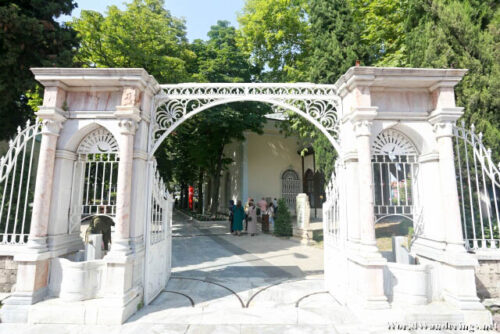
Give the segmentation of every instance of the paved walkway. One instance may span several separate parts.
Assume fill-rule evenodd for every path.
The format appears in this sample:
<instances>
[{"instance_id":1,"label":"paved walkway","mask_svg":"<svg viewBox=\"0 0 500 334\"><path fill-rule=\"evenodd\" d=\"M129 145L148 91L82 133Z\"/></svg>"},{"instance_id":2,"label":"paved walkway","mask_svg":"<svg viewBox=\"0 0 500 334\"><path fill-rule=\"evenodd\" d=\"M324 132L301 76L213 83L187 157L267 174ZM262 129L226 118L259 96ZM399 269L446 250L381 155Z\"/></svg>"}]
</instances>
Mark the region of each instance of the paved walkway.
<instances>
[{"instance_id":1,"label":"paved walkway","mask_svg":"<svg viewBox=\"0 0 500 334\"><path fill-rule=\"evenodd\" d=\"M188 333L206 332L237 333L278 333L290 331L295 332L328 333L336 333L335 326L341 326L347 322L355 324L355 319L329 294L325 292L323 281L323 253L322 249L300 245L297 241L279 238L266 234L235 236L228 233L227 223L200 223L196 225L182 214L176 214L174 218L173 263L172 275L165 291L147 307L139 312L130 319L129 323L144 324L168 324L189 325Z\"/></svg>"},{"instance_id":2,"label":"paved walkway","mask_svg":"<svg viewBox=\"0 0 500 334\"><path fill-rule=\"evenodd\" d=\"M364 325L360 325L361 321L325 291L323 279L323 249L299 245L297 241L278 238L264 233L253 237L246 235L238 237L229 234L227 223L201 223L197 224L182 214L175 212L173 231L173 264L172 275L164 291L153 302L136 313L125 325L118 326L40 325L0 324L0 333L54 333L104 333L108 334L123 333L181 333L185 334L204 333L238 333L242 334L259 333L388 333L386 327L367 326L367 319L363 319ZM390 333L410 333L396 331Z\"/></svg>"}]
</instances>

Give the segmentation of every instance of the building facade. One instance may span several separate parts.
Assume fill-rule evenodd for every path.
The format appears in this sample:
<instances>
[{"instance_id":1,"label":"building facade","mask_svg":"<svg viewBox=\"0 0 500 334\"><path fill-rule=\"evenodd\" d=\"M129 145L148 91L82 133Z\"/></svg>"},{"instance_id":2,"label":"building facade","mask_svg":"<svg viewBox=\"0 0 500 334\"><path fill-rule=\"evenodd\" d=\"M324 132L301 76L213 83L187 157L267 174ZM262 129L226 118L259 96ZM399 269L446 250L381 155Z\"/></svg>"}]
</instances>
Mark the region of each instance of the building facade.
<instances>
[{"instance_id":1,"label":"building facade","mask_svg":"<svg viewBox=\"0 0 500 334\"><path fill-rule=\"evenodd\" d=\"M227 207L230 200L236 201L241 199L244 204L250 197L257 201L263 198L268 200L284 198L292 212L295 211L295 201L298 194L304 192L308 194L312 207L316 207L316 217L321 217L322 195L324 187L324 177L316 169L313 152L311 148L304 150L296 136L286 136L280 132L279 123L287 121L284 119L269 115L263 129L263 135L252 132L245 133L245 140L241 142L234 142L226 146L224 155L234 160L221 176L219 208L223 210ZM315 186L314 182L318 183L318 178L320 183ZM311 214L314 218L314 209Z\"/></svg>"}]
</instances>

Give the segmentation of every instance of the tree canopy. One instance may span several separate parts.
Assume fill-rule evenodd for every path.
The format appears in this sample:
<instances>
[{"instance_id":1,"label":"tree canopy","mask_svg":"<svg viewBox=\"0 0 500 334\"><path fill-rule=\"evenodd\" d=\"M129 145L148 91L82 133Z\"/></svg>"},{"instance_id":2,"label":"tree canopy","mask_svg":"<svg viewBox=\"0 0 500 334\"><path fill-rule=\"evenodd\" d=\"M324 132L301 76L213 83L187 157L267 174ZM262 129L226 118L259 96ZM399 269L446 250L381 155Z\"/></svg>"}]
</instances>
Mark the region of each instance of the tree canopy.
<instances>
[{"instance_id":1,"label":"tree canopy","mask_svg":"<svg viewBox=\"0 0 500 334\"><path fill-rule=\"evenodd\" d=\"M104 14L86 10L69 24L60 24L54 19L63 14L69 15L76 6L75 0L16 1L0 2L0 93L1 137L11 136L17 126L33 115L33 109L37 104L37 86L28 68L35 66L142 67L163 83L194 82L292 82L307 81L332 84L359 59L361 65L385 66L451 68L466 68L470 70L456 89L457 105L465 107L464 120L485 133L484 139L500 159L500 123L500 18L499 1L490 0L247 0L238 18L239 28L232 27L227 21L219 21L211 27L206 40L187 41L185 21L170 14L164 0L130 0L123 10L111 5ZM213 187L217 189L221 171L232 161L223 155L224 145L242 139L245 131L261 132L267 106L254 103L235 103L210 109L178 128L164 143L157 156L165 177L179 184L214 182ZM322 133L297 115L289 113L289 122L282 122L284 134L298 136L301 146L315 149L316 164L326 177L330 175L336 153ZM218 196L214 192L212 204L217 205Z\"/></svg>"},{"instance_id":2,"label":"tree canopy","mask_svg":"<svg viewBox=\"0 0 500 334\"><path fill-rule=\"evenodd\" d=\"M69 15L76 6L75 0L42 0L26 1L17 0L0 2L0 93L1 97L0 102L0 138L5 139L11 136L16 130L17 126L23 124L25 120L34 116L29 104L29 91L35 92L36 83L30 70L31 67L71 66L74 50L77 46L76 35L72 29L63 24L58 23L55 18L64 14Z\"/></svg>"},{"instance_id":3,"label":"tree canopy","mask_svg":"<svg viewBox=\"0 0 500 334\"><path fill-rule=\"evenodd\" d=\"M122 10L115 6L109 6L106 15L93 11L86 10L81 12L81 16L69 24L77 31L81 43L75 61L77 65L93 67L143 67L161 83L174 83L188 81L192 78L188 70L196 55L190 50L186 36L185 22L171 15L169 11L165 9L163 0L134 0Z\"/></svg>"}]
</instances>

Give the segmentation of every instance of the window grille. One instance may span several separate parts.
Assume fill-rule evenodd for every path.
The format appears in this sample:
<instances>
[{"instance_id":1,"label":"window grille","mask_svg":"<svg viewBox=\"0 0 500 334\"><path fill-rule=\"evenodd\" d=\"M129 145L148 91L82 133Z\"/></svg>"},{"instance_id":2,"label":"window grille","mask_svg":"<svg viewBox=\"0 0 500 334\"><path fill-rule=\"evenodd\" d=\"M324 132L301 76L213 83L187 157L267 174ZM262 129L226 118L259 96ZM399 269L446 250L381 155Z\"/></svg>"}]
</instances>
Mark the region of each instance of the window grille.
<instances>
[{"instance_id":1,"label":"window grille","mask_svg":"<svg viewBox=\"0 0 500 334\"><path fill-rule=\"evenodd\" d=\"M414 209L416 202L416 186L415 177L418 172L418 157L416 148L410 140L404 135L398 131L390 129L379 134L374 141L372 148L373 152L372 161L374 193L374 206L376 221L378 222L385 218L392 216L397 216L409 218L410 220L414 220Z\"/></svg>"},{"instance_id":2,"label":"window grille","mask_svg":"<svg viewBox=\"0 0 500 334\"><path fill-rule=\"evenodd\" d=\"M119 158L118 145L113 135L101 127L89 134L81 143L77 151L78 157L77 165L74 172L80 171L80 177L83 182L80 192L81 196L80 204L81 202L80 215L81 219L98 214L105 214L111 216L115 216L116 212L116 198Z\"/></svg>"},{"instance_id":3,"label":"window grille","mask_svg":"<svg viewBox=\"0 0 500 334\"><path fill-rule=\"evenodd\" d=\"M292 169L289 169L282 173L282 197L286 202L290 210L295 210L296 202L296 197L299 193L301 188L300 181L298 174Z\"/></svg>"}]
</instances>

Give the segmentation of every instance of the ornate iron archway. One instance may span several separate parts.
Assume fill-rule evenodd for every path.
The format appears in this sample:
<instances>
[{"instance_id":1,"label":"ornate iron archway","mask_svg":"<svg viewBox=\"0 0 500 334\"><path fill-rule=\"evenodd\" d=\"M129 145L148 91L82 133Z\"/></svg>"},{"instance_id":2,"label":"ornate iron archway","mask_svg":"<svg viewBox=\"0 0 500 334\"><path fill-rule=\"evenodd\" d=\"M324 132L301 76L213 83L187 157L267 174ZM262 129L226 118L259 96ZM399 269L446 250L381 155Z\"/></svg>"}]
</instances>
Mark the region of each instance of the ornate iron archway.
<instances>
[{"instance_id":1,"label":"ornate iron archway","mask_svg":"<svg viewBox=\"0 0 500 334\"><path fill-rule=\"evenodd\" d=\"M255 83L232 83L210 84L186 83L185 84L161 85L161 91L156 95L155 99L150 139L150 156L152 156L163 140L178 126L191 117L202 111L218 105L235 102L250 101L269 103L275 112L282 113L288 109L300 115L316 126L329 140L337 151L340 151L340 146L337 141L341 101L333 85L320 85L308 83L277 84Z\"/></svg>"}]
</instances>

